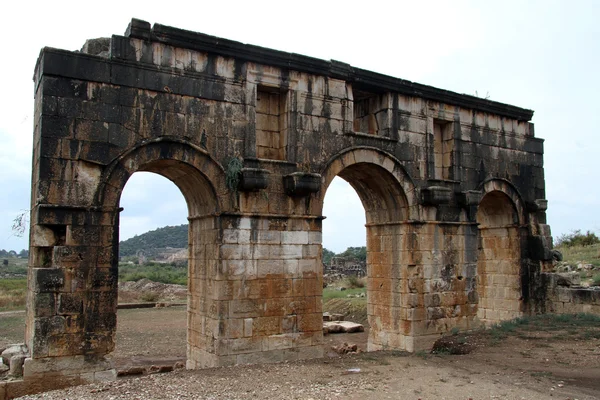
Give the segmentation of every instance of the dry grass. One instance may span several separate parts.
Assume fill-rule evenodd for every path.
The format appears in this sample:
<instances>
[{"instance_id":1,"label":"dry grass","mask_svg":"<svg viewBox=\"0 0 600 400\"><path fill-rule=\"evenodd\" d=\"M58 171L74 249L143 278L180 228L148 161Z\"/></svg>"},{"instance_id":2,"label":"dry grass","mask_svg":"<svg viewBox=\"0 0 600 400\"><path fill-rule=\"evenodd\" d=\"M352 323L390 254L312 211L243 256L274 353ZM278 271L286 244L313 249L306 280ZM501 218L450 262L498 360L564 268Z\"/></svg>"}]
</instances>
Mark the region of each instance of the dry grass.
<instances>
[{"instance_id":1,"label":"dry grass","mask_svg":"<svg viewBox=\"0 0 600 400\"><path fill-rule=\"evenodd\" d=\"M600 244L594 244L596 245L582 246L574 246L570 247L562 246L556 248L563 253L563 261L571 264L575 265L579 263L590 263L596 267L600 267Z\"/></svg>"},{"instance_id":2,"label":"dry grass","mask_svg":"<svg viewBox=\"0 0 600 400\"><path fill-rule=\"evenodd\" d=\"M25 308L27 287L27 282L26 278L19 278L17 279L6 279L0 280L0 311L16 310Z\"/></svg>"}]
</instances>

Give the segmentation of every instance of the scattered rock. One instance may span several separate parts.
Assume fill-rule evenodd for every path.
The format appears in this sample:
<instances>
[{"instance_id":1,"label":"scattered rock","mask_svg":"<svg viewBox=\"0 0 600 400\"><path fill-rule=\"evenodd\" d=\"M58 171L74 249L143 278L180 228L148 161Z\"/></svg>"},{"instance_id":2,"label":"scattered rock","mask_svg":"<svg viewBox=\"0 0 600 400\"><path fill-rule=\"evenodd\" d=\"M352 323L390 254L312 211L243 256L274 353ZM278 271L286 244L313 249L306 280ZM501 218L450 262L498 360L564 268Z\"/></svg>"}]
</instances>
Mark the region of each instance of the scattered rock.
<instances>
[{"instance_id":1,"label":"scattered rock","mask_svg":"<svg viewBox=\"0 0 600 400\"><path fill-rule=\"evenodd\" d=\"M178 362L176 362L174 366L174 369L181 369L185 368L185 363L180 361Z\"/></svg>"},{"instance_id":2,"label":"scattered rock","mask_svg":"<svg viewBox=\"0 0 600 400\"><path fill-rule=\"evenodd\" d=\"M326 328L328 333L345 333L364 332L364 325L348 321L330 321L324 323L324 331Z\"/></svg>"},{"instance_id":3,"label":"scattered rock","mask_svg":"<svg viewBox=\"0 0 600 400\"><path fill-rule=\"evenodd\" d=\"M323 321L343 321L344 319L344 314L334 313L325 312L324 314L323 312Z\"/></svg>"},{"instance_id":4,"label":"scattered rock","mask_svg":"<svg viewBox=\"0 0 600 400\"><path fill-rule=\"evenodd\" d=\"M22 376L23 365L24 361L27 356L27 347L23 344L16 344L8 346L0 355L2 358L4 364L8 366L10 376Z\"/></svg>"},{"instance_id":5,"label":"scattered rock","mask_svg":"<svg viewBox=\"0 0 600 400\"><path fill-rule=\"evenodd\" d=\"M581 284L581 278L579 274L580 273L573 271L575 272L562 273L558 273L556 274L557 278L557 285L560 286L564 286L568 287Z\"/></svg>"},{"instance_id":6,"label":"scattered rock","mask_svg":"<svg viewBox=\"0 0 600 400\"><path fill-rule=\"evenodd\" d=\"M117 377L124 376L141 375L145 373L146 371L145 367L141 367L137 366L139 367L131 367L125 370L121 370L117 372Z\"/></svg>"},{"instance_id":7,"label":"scattered rock","mask_svg":"<svg viewBox=\"0 0 600 400\"><path fill-rule=\"evenodd\" d=\"M358 346L355 344L353 344L344 343L337 346L332 346L332 350L335 352L339 354L343 354L354 353L358 352Z\"/></svg>"},{"instance_id":8,"label":"scattered rock","mask_svg":"<svg viewBox=\"0 0 600 400\"><path fill-rule=\"evenodd\" d=\"M152 374L153 373L159 373L172 372L174 368L172 365L164 365L156 366L158 365L153 365L149 368L148 373Z\"/></svg>"}]
</instances>

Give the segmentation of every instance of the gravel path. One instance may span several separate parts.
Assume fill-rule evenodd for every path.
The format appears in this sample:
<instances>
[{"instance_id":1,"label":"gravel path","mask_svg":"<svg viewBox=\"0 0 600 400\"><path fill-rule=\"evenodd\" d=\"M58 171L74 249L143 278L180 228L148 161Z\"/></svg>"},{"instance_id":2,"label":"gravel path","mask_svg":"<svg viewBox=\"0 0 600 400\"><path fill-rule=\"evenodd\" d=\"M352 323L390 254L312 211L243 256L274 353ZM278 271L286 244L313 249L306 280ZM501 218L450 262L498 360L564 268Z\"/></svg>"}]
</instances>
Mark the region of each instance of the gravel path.
<instances>
[{"instance_id":1,"label":"gravel path","mask_svg":"<svg viewBox=\"0 0 600 400\"><path fill-rule=\"evenodd\" d=\"M458 356L422 357L379 352L350 356L335 359L254 366L242 366L194 371L181 370L165 374L148 375L143 377L77 387L27 397L23 399L244 399L416 399L445 399L449 400L486 399L594 399L599 397L578 393L578 397L572 397L568 387L559 387L549 379L533 380L530 375L497 372L489 373L484 370L478 374L455 363Z\"/></svg>"}]
</instances>

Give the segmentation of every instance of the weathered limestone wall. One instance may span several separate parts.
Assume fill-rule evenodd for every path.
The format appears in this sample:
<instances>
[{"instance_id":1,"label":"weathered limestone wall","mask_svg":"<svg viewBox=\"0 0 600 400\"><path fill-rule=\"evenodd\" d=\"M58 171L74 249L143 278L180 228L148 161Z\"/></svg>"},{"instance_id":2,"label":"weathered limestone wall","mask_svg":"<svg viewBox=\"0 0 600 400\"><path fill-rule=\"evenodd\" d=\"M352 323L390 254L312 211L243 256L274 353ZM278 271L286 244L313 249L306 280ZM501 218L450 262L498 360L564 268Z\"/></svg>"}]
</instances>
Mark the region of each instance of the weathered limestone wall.
<instances>
[{"instance_id":1,"label":"weathered limestone wall","mask_svg":"<svg viewBox=\"0 0 600 400\"><path fill-rule=\"evenodd\" d=\"M561 314L574 313L588 313L600 315L600 290L595 288L573 287L559 286L557 283L557 275L545 272L543 279L547 291L546 312Z\"/></svg>"},{"instance_id":2,"label":"weathered limestone wall","mask_svg":"<svg viewBox=\"0 0 600 400\"><path fill-rule=\"evenodd\" d=\"M534 136L531 111L360 70L345 64L265 49L133 19L124 36L114 36L93 53L56 50L42 49L35 74L35 117L27 339L30 354L26 371L52 371L68 380L93 380L111 373L103 357L114 348L118 266L119 199L126 182L137 171L157 172L176 183L187 201L190 221L188 336L188 368L316 357L322 355L322 302L321 225L324 195L335 175L349 181L360 197L367 216L369 349L422 349L451 328L469 329L487 321L544 310L545 293L538 277L550 258L551 236L546 222L542 140ZM505 205L485 204L487 196L505 196Z\"/></svg>"},{"instance_id":3,"label":"weathered limestone wall","mask_svg":"<svg viewBox=\"0 0 600 400\"><path fill-rule=\"evenodd\" d=\"M322 357L322 302L321 245L320 220L301 218L272 218L227 216L220 219L222 243L216 271L198 272L190 287L188 354L188 368L304 359Z\"/></svg>"},{"instance_id":4,"label":"weathered limestone wall","mask_svg":"<svg viewBox=\"0 0 600 400\"><path fill-rule=\"evenodd\" d=\"M519 230L514 227L498 227L496 228L480 228L480 235L482 244L478 259L478 281L479 295L478 318L487 325L491 325L500 321L513 319L522 315L521 300L522 295L520 270L521 266Z\"/></svg>"}]
</instances>

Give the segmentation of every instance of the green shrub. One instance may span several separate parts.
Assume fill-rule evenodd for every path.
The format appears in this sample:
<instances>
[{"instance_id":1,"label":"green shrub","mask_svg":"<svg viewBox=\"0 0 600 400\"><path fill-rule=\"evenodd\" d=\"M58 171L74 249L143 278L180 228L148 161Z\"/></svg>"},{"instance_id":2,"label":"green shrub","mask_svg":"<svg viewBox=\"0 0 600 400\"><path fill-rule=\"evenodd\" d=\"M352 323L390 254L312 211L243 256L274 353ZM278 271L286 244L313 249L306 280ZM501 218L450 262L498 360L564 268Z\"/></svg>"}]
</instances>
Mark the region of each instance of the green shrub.
<instances>
[{"instance_id":1,"label":"green shrub","mask_svg":"<svg viewBox=\"0 0 600 400\"><path fill-rule=\"evenodd\" d=\"M146 278L152 281L161 283L187 285L187 266L169 263L164 264L152 263L143 265L121 264L119 266L119 281L135 281Z\"/></svg>"},{"instance_id":2,"label":"green shrub","mask_svg":"<svg viewBox=\"0 0 600 400\"><path fill-rule=\"evenodd\" d=\"M155 302L159 300L159 296L158 293L150 291L146 291L148 292L145 292L140 295L140 299L145 302Z\"/></svg>"},{"instance_id":3,"label":"green shrub","mask_svg":"<svg viewBox=\"0 0 600 400\"><path fill-rule=\"evenodd\" d=\"M353 289L356 288L364 288L365 284L364 280L354 275L350 275L347 277L347 281L349 288Z\"/></svg>"},{"instance_id":4,"label":"green shrub","mask_svg":"<svg viewBox=\"0 0 600 400\"><path fill-rule=\"evenodd\" d=\"M558 247L569 247L580 246L584 247L600 243L600 238L597 237L596 234L588 230L585 234L581 233L581 230L575 230L568 234L564 234L558 237L556 245Z\"/></svg>"},{"instance_id":5,"label":"green shrub","mask_svg":"<svg viewBox=\"0 0 600 400\"><path fill-rule=\"evenodd\" d=\"M600 286L600 274L595 274L592 279L591 286Z\"/></svg>"}]
</instances>

